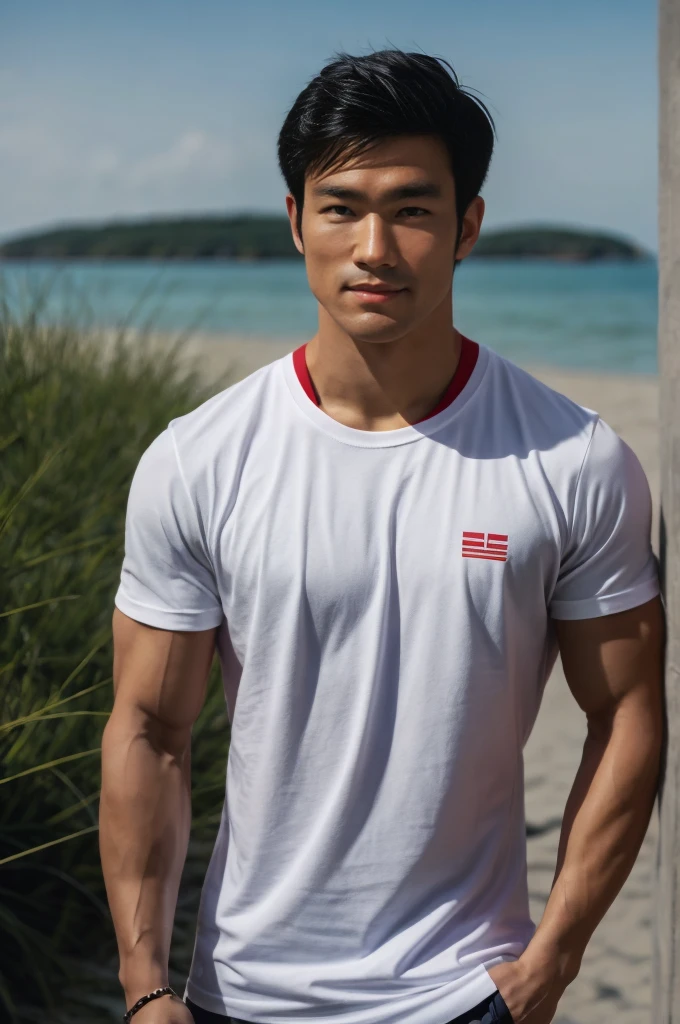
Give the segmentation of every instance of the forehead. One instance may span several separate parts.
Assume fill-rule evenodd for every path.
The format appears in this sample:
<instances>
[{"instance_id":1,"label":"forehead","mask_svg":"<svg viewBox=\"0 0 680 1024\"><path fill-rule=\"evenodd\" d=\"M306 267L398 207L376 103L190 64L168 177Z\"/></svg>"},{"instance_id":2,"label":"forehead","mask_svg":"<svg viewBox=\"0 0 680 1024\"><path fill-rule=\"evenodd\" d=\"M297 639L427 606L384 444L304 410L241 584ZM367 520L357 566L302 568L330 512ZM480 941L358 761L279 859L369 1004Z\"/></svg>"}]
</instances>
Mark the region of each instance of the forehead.
<instances>
[{"instance_id":1,"label":"forehead","mask_svg":"<svg viewBox=\"0 0 680 1024\"><path fill-rule=\"evenodd\" d=\"M454 185L449 154L444 144L440 139L430 136L402 136L380 141L360 155L340 160L321 174L313 172L305 178L305 188L308 194L317 195L329 194L326 189L332 187L342 187L370 193L394 192L396 198L401 186L417 183L432 185L431 198L452 196ZM428 190L422 190L419 194L426 195Z\"/></svg>"}]
</instances>

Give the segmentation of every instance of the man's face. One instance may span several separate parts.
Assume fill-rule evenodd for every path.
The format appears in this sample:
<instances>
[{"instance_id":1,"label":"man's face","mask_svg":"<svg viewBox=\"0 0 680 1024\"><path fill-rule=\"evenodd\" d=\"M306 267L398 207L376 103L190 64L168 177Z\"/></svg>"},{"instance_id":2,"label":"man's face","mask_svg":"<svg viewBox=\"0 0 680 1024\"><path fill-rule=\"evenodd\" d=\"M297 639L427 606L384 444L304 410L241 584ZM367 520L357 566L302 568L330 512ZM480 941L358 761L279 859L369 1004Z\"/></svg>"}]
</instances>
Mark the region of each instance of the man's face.
<instances>
[{"instance_id":1,"label":"man's face","mask_svg":"<svg viewBox=\"0 0 680 1024\"><path fill-rule=\"evenodd\" d=\"M292 195L286 198L295 244L304 255L310 288L326 314L354 339L370 342L391 342L415 329L445 302L450 312L456 231L455 188L447 149L437 137L404 136L386 140L365 154L319 177L307 176L305 183L301 240L296 228L296 208ZM465 219L457 259L467 255L479 234L484 205L478 196ZM359 285L396 289L388 294L370 295L355 289Z\"/></svg>"}]
</instances>

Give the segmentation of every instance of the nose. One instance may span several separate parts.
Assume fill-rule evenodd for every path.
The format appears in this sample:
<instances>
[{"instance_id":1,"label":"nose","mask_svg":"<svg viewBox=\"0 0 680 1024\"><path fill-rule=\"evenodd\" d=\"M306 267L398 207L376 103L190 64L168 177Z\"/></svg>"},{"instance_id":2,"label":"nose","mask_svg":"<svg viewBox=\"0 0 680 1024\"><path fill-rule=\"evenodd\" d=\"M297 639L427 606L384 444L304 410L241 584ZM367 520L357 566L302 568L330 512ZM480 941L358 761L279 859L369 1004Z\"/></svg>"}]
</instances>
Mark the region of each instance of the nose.
<instances>
[{"instance_id":1,"label":"nose","mask_svg":"<svg viewBox=\"0 0 680 1024\"><path fill-rule=\"evenodd\" d=\"M375 268L388 266L392 268L396 263L395 241L391 229L381 216L376 213L372 213L362 217L357 226L358 234L356 240L354 259L355 265Z\"/></svg>"}]
</instances>

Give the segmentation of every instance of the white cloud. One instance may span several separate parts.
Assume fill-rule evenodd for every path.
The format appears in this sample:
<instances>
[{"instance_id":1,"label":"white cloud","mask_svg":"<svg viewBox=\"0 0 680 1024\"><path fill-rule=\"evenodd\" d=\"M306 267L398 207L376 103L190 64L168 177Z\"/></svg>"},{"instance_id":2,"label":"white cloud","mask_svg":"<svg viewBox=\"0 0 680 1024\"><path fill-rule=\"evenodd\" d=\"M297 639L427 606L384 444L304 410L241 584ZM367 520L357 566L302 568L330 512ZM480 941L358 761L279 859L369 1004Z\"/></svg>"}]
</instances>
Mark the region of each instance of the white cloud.
<instances>
[{"instance_id":1,"label":"white cloud","mask_svg":"<svg viewBox=\"0 0 680 1024\"><path fill-rule=\"evenodd\" d=\"M95 150L89 158L89 169L94 176L107 176L115 174L120 170L121 160L119 153L110 146Z\"/></svg>"},{"instance_id":2,"label":"white cloud","mask_svg":"<svg viewBox=\"0 0 680 1024\"><path fill-rule=\"evenodd\" d=\"M105 177L115 176L119 185L131 190L151 184L162 185L192 178L196 176L204 179L223 174L237 163L232 150L226 143L201 130L187 130L164 149L138 157L128 158L118 150L110 146L100 147L93 150L69 149L61 138L19 125L9 125L0 130L0 155L3 160L23 169L31 177L54 179L55 175L68 177L71 181L83 183Z\"/></svg>"},{"instance_id":3,"label":"white cloud","mask_svg":"<svg viewBox=\"0 0 680 1024\"><path fill-rule=\"evenodd\" d=\"M48 129L33 119L6 125L0 131L0 193L3 197L4 214L0 222L0 238L28 227L87 218L105 219L112 216L134 216L175 211L233 208L244 202L257 206L267 205L256 198L262 187L269 194L276 185L277 170L264 138L222 138L199 127L187 128L156 149L130 151L131 145L92 144L86 139L72 141L58 123Z\"/></svg>"},{"instance_id":4,"label":"white cloud","mask_svg":"<svg viewBox=\"0 0 680 1024\"><path fill-rule=\"evenodd\" d=\"M181 135L166 150L143 157L122 170L122 180L131 188L153 184L172 182L196 177L203 178L223 175L230 169L234 162L232 151L223 141L212 137L202 130L190 130Z\"/></svg>"}]
</instances>

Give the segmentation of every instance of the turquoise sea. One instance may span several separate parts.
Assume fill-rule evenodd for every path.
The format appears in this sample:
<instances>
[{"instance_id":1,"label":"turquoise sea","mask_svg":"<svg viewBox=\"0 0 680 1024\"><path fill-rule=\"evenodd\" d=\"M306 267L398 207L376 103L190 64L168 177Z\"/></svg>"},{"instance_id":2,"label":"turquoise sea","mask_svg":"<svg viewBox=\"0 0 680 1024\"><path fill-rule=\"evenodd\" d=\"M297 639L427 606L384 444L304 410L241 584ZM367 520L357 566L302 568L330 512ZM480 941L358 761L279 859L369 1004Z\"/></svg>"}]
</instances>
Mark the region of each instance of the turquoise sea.
<instances>
[{"instance_id":1,"label":"turquoise sea","mask_svg":"<svg viewBox=\"0 0 680 1024\"><path fill-rule=\"evenodd\" d=\"M454 293L454 322L460 331L518 362L623 372L656 373L657 271L656 262L575 264L534 261L478 261L463 262L456 270ZM217 333L294 338L310 337L316 329L316 301L309 291L303 261L277 261L253 263L223 262L95 262L77 263L0 263L0 285L11 306L29 306L41 293L43 318L53 320L68 318L105 325L128 324L180 333L188 329Z\"/></svg>"}]
</instances>

